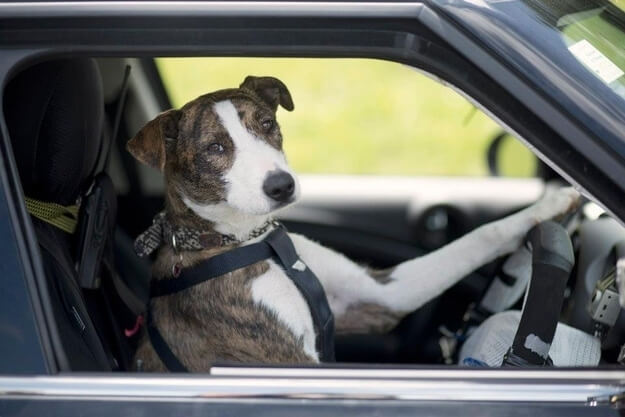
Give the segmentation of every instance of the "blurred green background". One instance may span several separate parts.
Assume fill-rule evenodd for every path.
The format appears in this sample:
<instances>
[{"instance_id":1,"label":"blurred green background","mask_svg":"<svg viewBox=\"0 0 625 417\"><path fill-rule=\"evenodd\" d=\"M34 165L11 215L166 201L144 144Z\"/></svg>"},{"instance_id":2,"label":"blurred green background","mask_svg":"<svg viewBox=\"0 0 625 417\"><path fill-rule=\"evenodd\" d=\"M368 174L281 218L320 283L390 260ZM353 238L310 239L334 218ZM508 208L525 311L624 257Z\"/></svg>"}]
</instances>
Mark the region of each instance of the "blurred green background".
<instances>
[{"instance_id":1,"label":"blurred green background","mask_svg":"<svg viewBox=\"0 0 625 417\"><path fill-rule=\"evenodd\" d=\"M211 91L238 86L247 75L270 75L281 79L289 88L295 104L294 112L278 110L278 120L281 126L287 158L296 171L306 173L408 175L450 175L487 176L486 151L491 139L500 129L493 121L453 90L401 64L367 59L221 58L165 58L156 60L165 85L174 106L179 107L191 99ZM530 153L517 140L509 140L504 146L502 158L506 176L528 176L534 171L534 162Z\"/></svg>"}]
</instances>

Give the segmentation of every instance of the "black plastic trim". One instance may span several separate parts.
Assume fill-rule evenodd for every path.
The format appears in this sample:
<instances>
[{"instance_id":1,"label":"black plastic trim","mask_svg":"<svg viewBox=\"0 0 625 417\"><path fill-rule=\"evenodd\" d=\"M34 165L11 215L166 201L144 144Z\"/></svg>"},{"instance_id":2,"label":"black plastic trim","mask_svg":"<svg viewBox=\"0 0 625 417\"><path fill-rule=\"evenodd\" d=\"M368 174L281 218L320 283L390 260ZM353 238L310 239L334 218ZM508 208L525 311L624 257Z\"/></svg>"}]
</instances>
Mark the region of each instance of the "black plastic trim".
<instances>
[{"instance_id":1,"label":"black plastic trim","mask_svg":"<svg viewBox=\"0 0 625 417\"><path fill-rule=\"evenodd\" d=\"M53 316L41 261L41 256L32 224L23 200L23 192L17 171L3 110L4 100L3 92L8 81L17 71L23 58L27 56L34 57L38 52L26 50L2 52L4 58L0 60L0 190L8 206L9 213L8 220L15 231L15 236L3 236L4 239L14 238L22 271L5 271L5 285L9 285L9 275L22 274L27 289L40 348L41 356L20 358L26 365L19 372L40 374L57 372L67 360L60 343L55 320ZM27 322L14 322L14 318L8 321L19 327L22 332L28 332ZM28 350L15 346L15 353L20 355ZM17 363L7 364L3 363L0 368L14 367ZM15 358L3 357L1 361L14 360ZM30 339L24 338L24 343L33 343ZM42 367L35 366L38 362L42 362ZM5 268L8 262L3 262Z\"/></svg>"},{"instance_id":2,"label":"black plastic trim","mask_svg":"<svg viewBox=\"0 0 625 417\"><path fill-rule=\"evenodd\" d=\"M152 92L156 99L161 109L169 109L173 107L170 97L165 87L160 73L157 66L154 58L142 58L140 61L143 73L152 89Z\"/></svg>"}]
</instances>

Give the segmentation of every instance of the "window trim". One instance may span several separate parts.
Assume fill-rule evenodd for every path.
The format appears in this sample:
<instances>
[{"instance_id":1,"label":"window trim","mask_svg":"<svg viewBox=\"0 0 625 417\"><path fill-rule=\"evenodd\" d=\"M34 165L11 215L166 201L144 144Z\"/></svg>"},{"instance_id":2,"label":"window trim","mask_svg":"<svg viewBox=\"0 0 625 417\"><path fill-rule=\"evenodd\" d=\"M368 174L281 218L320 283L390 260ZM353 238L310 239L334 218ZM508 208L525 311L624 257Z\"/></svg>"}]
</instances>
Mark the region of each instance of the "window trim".
<instances>
[{"instance_id":1,"label":"window trim","mask_svg":"<svg viewBox=\"0 0 625 417\"><path fill-rule=\"evenodd\" d=\"M31 62L65 54L115 56L190 55L348 57L377 58L407 64L434 75L472 99L543 154L561 163L558 152L568 152L570 160L564 166L578 166L586 158L536 116L535 112L527 108L496 82L434 33L448 34L455 30L450 38L455 44L472 45L477 49L474 53L500 69L508 79L514 76L476 43L469 40L430 9L419 3L371 3L366 6L348 3L297 3L287 8L272 2L246 2L206 3L149 2L134 3L131 9L132 19L118 19L117 14L123 12L108 10L115 2L71 3L0 3L0 22L9 21L10 25L0 25L0 53L8 57L0 71L4 84L11 73ZM44 312L49 311L46 307L44 277L33 231L20 196L20 186L10 189L12 201L21 217L14 223L32 249L22 254L22 259L36 277ZM622 192L590 163L588 178L572 175L581 185L594 183L597 196L606 199L615 214L625 216L625 206L617 210L614 201ZM55 340L53 316L38 319L48 323L49 335L42 333L42 340ZM11 155L5 155L11 163L5 165L12 180L18 182L17 172ZM232 18L241 16L256 17L253 24L248 21L238 22ZM34 29L43 19L49 24L44 32ZM48 358L50 372L56 370L55 362ZM163 36L165 22L172 31ZM178 18L162 20L169 13ZM3 138L8 138L3 120ZM13 48L17 53L9 54L7 48ZM605 196L615 190L615 197ZM334 42L320 46L320 42Z\"/></svg>"}]
</instances>

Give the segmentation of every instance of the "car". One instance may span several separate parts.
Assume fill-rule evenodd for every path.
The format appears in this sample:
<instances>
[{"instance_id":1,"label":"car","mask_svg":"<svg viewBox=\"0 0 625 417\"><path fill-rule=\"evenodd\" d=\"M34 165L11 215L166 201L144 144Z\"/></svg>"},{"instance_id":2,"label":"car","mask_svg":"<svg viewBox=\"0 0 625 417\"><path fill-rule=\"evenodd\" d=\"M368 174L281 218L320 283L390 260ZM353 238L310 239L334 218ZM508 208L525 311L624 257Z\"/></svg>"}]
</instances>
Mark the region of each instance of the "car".
<instances>
[{"instance_id":1,"label":"car","mask_svg":"<svg viewBox=\"0 0 625 417\"><path fill-rule=\"evenodd\" d=\"M431 0L387 2L149 1L71 1L9 2L0 4L0 70L3 112L0 116L1 262L5 286L0 295L0 405L5 415L109 415L113 414L188 415L452 415L618 415L623 412L625 323L619 302L619 263L625 255L619 244L625 237L625 75L625 5L621 0L557 2L534 0ZM141 307L148 297L149 263L134 256L132 242L163 206L162 177L138 164L124 151L126 140L157 113L173 106L156 57L173 57L366 58L407 65L456 91L497 122L500 129L485 154L492 174L502 173L504 144L514 135L541 159L534 177L527 179L451 177L303 175L303 201L281 215L286 226L371 265L385 267L430 251L479 226L533 203L549 181L573 184L588 200L565 224L569 229L577 263L558 302L564 303L559 320L601 346L602 362L592 367L477 367L457 362L463 343L494 311L483 311L481 301L494 283L508 279L504 259L480 269L408 317L393 331L384 335L349 335L336 338L337 362L312 367L217 363L208 375L152 374L133 372L132 354L139 336ZM535 254L541 243L530 236Z\"/></svg>"}]
</instances>

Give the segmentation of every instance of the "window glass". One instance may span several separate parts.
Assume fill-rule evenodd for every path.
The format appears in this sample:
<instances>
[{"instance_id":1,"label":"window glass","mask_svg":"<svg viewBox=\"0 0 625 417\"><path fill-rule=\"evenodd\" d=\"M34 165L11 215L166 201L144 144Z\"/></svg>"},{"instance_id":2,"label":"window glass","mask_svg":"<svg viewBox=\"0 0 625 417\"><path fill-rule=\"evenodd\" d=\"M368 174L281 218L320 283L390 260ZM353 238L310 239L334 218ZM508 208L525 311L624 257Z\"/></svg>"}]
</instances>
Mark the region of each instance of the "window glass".
<instances>
[{"instance_id":1,"label":"window glass","mask_svg":"<svg viewBox=\"0 0 625 417\"><path fill-rule=\"evenodd\" d=\"M580 62L619 95L625 99L625 13L621 12L625 5L625 1L620 0L614 4L621 9L614 8L609 9L601 8L596 8L566 15L559 19L558 25L569 50L575 57Z\"/></svg>"},{"instance_id":2,"label":"window glass","mask_svg":"<svg viewBox=\"0 0 625 417\"><path fill-rule=\"evenodd\" d=\"M458 176L488 176L487 150L491 140L501 131L500 127L455 91L404 65L385 61L357 59L316 59L212 58L164 58L156 62L173 105L177 107L202 94L219 89L238 86L247 75L270 75L279 78L287 85L294 99L295 112L279 110L278 119L283 132L287 157L297 171L306 173ZM528 176L534 172L535 162L528 150L517 143L510 157L504 158L506 166L505 172L515 176Z\"/></svg>"}]
</instances>

